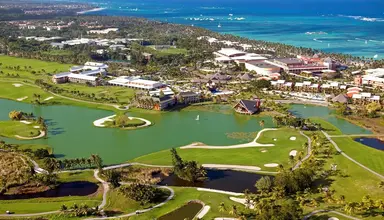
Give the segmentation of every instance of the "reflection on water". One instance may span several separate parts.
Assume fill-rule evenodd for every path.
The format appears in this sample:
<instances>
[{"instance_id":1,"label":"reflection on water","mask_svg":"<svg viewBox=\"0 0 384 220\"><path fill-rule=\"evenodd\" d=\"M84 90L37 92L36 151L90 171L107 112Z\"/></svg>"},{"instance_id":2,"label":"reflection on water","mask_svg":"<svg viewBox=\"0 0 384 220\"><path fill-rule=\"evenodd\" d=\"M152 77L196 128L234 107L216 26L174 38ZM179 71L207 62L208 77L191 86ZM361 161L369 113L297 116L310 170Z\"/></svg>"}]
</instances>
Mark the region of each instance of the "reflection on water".
<instances>
[{"instance_id":1,"label":"reflection on water","mask_svg":"<svg viewBox=\"0 0 384 220\"><path fill-rule=\"evenodd\" d=\"M356 138L354 139L355 141L370 147L380 150L384 150L384 141L382 141L376 138Z\"/></svg>"},{"instance_id":2,"label":"reflection on water","mask_svg":"<svg viewBox=\"0 0 384 220\"><path fill-rule=\"evenodd\" d=\"M79 181L77 182L62 183L57 187L43 192L23 194L5 195L0 195L0 200L13 200L21 199L44 198L53 198L57 197L76 196L85 196L90 195L94 193L98 190L98 185L92 182Z\"/></svg>"},{"instance_id":3,"label":"reflection on water","mask_svg":"<svg viewBox=\"0 0 384 220\"><path fill-rule=\"evenodd\" d=\"M161 185L177 186L198 187L207 188L227 191L236 192L242 193L244 190L248 189L252 192L256 192L256 188L254 186L257 180L264 176L263 175L252 173L236 171L226 170L220 170L208 169L207 172L208 179L206 181L194 183L183 180L179 178L173 174L163 180L158 184Z\"/></svg>"}]
</instances>

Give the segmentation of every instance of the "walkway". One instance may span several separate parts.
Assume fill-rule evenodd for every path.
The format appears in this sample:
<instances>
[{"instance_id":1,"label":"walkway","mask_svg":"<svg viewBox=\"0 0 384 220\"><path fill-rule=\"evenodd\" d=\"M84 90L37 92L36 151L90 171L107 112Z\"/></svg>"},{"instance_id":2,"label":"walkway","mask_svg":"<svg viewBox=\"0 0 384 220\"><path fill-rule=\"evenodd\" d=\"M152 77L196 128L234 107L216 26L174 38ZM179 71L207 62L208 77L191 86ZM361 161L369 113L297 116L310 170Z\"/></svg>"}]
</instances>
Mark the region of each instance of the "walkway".
<instances>
[{"instance_id":1,"label":"walkway","mask_svg":"<svg viewBox=\"0 0 384 220\"><path fill-rule=\"evenodd\" d=\"M384 179L384 176L374 171L360 163L355 160L343 152L339 147L331 138L325 131L322 131L322 132L328 140L329 140L339 153L348 159L361 167L367 171L370 172L375 175L382 179Z\"/></svg>"},{"instance_id":2,"label":"walkway","mask_svg":"<svg viewBox=\"0 0 384 220\"><path fill-rule=\"evenodd\" d=\"M299 131L302 136L306 137L308 142L306 143L308 143L307 152L306 156L299 161L297 163L292 169L293 170L295 170L299 168L304 161L308 159L311 155L312 147L312 143L311 138L304 134L303 131Z\"/></svg>"},{"instance_id":3,"label":"walkway","mask_svg":"<svg viewBox=\"0 0 384 220\"><path fill-rule=\"evenodd\" d=\"M263 144L257 143L258 138L260 137L263 132L273 130L278 130L274 128L267 128L258 132L258 133L256 137L253 141L248 143L235 145L223 146L218 146L200 145L199 143L195 143L185 146L179 148L182 149L236 149L241 148L260 147L272 147L276 145L272 144Z\"/></svg>"},{"instance_id":4,"label":"walkway","mask_svg":"<svg viewBox=\"0 0 384 220\"><path fill-rule=\"evenodd\" d=\"M41 130L40 129L40 134L38 136L32 137L24 137L19 135L15 135L16 138L23 140L33 140L41 138L46 136L46 135L45 131Z\"/></svg>"},{"instance_id":5,"label":"walkway","mask_svg":"<svg viewBox=\"0 0 384 220\"><path fill-rule=\"evenodd\" d=\"M351 216L347 215L337 211L327 210L317 210L315 211L314 211L305 216L304 216L303 220L306 220L310 218L310 217L319 213L333 213L344 217L350 219L355 220L359 220L361 219Z\"/></svg>"}]
</instances>

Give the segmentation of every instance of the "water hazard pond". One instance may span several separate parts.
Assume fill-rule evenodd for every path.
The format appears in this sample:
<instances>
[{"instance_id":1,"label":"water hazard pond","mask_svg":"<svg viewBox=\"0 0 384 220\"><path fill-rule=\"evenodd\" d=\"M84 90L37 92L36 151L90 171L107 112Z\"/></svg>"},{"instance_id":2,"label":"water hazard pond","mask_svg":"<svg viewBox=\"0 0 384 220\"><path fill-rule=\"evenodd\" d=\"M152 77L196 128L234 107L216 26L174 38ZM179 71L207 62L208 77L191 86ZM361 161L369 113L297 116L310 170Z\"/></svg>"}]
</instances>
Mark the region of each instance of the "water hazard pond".
<instances>
[{"instance_id":1,"label":"water hazard pond","mask_svg":"<svg viewBox=\"0 0 384 220\"><path fill-rule=\"evenodd\" d=\"M44 198L54 198L58 197L77 196L86 196L90 195L94 193L98 190L99 186L97 184L89 182L81 181L77 181L79 182L73 182L63 183L53 189L50 189L46 191L36 193L14 194L10 195L6 194L0 194L0 200L17 200L21 199Z\"/></svg>"},{"instance_id":2,"label":"water hazard pond","mask_svg":"<svg viewBox=\"0 0 384 220\"><path fill-rule=\"evenodd\" d=\"M363 137L361 138L356 138L354 139L355 141L365 145L372 148L384 151L384 141L382 141L376 138L371 138Z\"/></svg>"},{"instance_id":3,"label":"water hazard pond","mask_svg":"<svg viewBox=\"0 0 384 220\"><path fill-rule=\"evenodd\" d=\"M48 127L48 138L31 141L20 141L2 138L8 142L15 143L44 144L53 147L56 158L67 158L88 157L92 154L98 154L102 157L104 164L112 164L121 163L140 156L174 147L178 147L190 144L194 142L201 142L211 145L229 145L247 142L239 139L228 138L228 134L239 132L257 132L261 130L259 122L264 119L266 128L273 126L271 117L257 117L234 114L230 106L215 106L214 111L184 110L175 112L146 114L138 113L130 113L131 116L141 117L149 120L155 124L147 128L128 131L124 130L93 127L93 121L114 114L108 111L72 106L36 106L24 103L0 99L0 120L9 120L8 113L13 110L20 110L26 112L32 112L37 116L41 116L46 120ZM306 117L319 116L318 113L329 115L329 109L325 107L309 106L305 109L300 105L293 105L293 112ZM348 131L361 133L363 129L338 118L336 126L341 126L343 131L348 127ZM201 120L195 120L198 114ZM228 114L221 113L224 109Z\"/></svg>"},{"instance_id":4,"label":"water hazard pond","mask_svg":"<svg viewBox=\"0 0 384 220\"><path fill-rule=\"evenodd\" d=\"M233 192L242 193L247 189L252 192L256 192L255 184L263 175L258 174L254 173L243 172L237 171L225 170L207 169L207 175L208 179L206 181L194 183L183 180L179 178L173 174L163 180L158 184L161 185L176 186L197 187L213 189Z\"/></svg>"}]
</instances>

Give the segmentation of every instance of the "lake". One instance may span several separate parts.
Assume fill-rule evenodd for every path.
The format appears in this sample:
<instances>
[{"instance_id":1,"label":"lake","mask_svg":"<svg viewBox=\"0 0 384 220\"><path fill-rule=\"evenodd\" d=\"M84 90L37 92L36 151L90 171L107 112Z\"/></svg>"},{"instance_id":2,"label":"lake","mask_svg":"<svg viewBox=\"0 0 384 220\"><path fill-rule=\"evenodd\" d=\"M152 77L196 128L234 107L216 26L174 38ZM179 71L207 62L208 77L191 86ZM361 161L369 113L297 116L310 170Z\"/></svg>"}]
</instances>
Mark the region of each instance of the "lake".
<instances>
[{"instance_id":1,"label":"lake","mask_svg":"<svg viewBox=\"0 0 384 220\"><path fill-rule=\"evenodd\" d=\"M174 147L184 146L196 142L202 142L209 145L230 145L248 142L247 140L229 138L228 134L236 132L257 132L261 130L259 121L264 120L266 128L273 127L272 117L258 117L235 114L231 111L229 106L216 106L209 111L197 110L185 110L163 113L129 113L130 116L142 117L151 121L154 125L146 128L134 130L123 130L111 128L99 128L92 125L95 120L115 114L113 112L82 107L61 105L49 106L39 106L8 100L0 99L0 120L9 120L8 113L13 110L20 110L26 112L32 112L37 116L41 116L45 119L48 126L48 138L24 141L1 138L10 143L46 144L54 149L55 156L60 159L69 158L88 157L92 154L98 154L102 157L104 164L114 164L121 163L134 158ZM370 133L370 131L330 115L332 111L326 107L316 106L292 105L291 111L298 116L307 117L322 117L339 128L346 134L353 134ZM195 120L198 114L201 120ZM229 112L227 115L221 112Z\"/></svg>"},{"instance_id":2,"label":"lake","mask_svg":"<svg viewBox=\"0 0 384 220\"><path fill-rule=\"evenodd\" d=\"M31 141L20 141L11 139L3 138L5 141L13 143L24 143L45 144L54 148L55 155L60 159L65 158L88 157L92 154L99 154L102 158L105 164L114 164L119 163L147 154L163 150L190 144L193 142L202 142L211 145L229 145L242 143L245 140L233 139L227 137L227 133L240 132L256 132L262 129L259 124L260 119L265 121L265 127L273 127L271 117L258 117L202 111L188 111L184 110L177 112L145 114L135 113L130 113L131 116L141 117L149 120L155 124L146 128L134 130L124 130L109 128L98 128L93 125L93 121L114 114L113 112L74 106L36 106L29 104L7 100L0 99L0 120L9 120L8 113L13 110L20 110L26 112L32 112L37 116L41 116L47 121L48 127L48 138ZM196 121L197 114L200 116L200 120ZM227 105L222 108L230 108Z\"/></svg>"}]
</instances>

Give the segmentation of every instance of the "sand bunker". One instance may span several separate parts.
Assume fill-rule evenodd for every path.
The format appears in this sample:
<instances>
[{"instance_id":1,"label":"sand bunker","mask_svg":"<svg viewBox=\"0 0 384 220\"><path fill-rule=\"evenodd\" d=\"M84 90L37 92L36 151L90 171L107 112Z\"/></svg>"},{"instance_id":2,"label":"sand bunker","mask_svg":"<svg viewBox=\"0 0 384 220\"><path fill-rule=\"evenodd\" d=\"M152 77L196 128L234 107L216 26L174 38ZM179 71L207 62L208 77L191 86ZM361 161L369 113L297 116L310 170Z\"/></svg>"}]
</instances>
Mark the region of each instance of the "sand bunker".
<instances>
[{"instance_id":1,"label":"sand bunker","mask_svg":"<svg viewBox=\"0 0 384 220\"><path fill-rule=\"evenodd\" d=\"M19 122L26 124L31 124L32 122L27 121L23 120Z\"/></svg>"},{"instance_id":2,"label":"sand bunker","mask_svg":"<svg viewBox=\"0 0 384 220\"><path fill-rule=\"evenodd\" d=\"M46 101L53 99L55 97L49 97L45 99L43 100Z\"/></svg>"},{"instance_id":3,"label":"sand bunker","mask_svg":"<svg viewBox=\"0 0 384 220\"><path fill-rule=\"evenodd\" d=\"M291 156L296 156L297 154L297 150L293 150L288 154Z\"/></svg>"},{"instance_id":4,"label":"sand bunker","mask_svg":"<svg viewBox=\"0 0 384 220\"><path fill-rule=\"evenodd\" d=\"M22 101L28 98L28 96L24 96L26 97L18 98L17 101Z\"/></svg>"},{"instance_id":5,"label":"sand bunker","mask_svg":"<svg viewBox=\"0 0 384 220\"><path fill-rule=\"evenodd\" d=\"M274 137L273 141L277 141L276 137L275 139Z\"/></svg>"},{"instance_id":6,"label":"sand bunker","mask_svg":"<svg viewBox=\"0 0 384 220\"><path fill-rule=\"evenodd\" d=\"M277 167L280 165L276 163L270 163L268 164L264 164L265 167Z\"/></svg>"},{"instance_id":7,"label":"sand bunker","mask_svg":"<svg viewBox=\"0 0 384 220\"><path fill-rule=\"evenodd\" d=\"M24 85L22 84L14 83L16 84L11 84L15 87L20 87Z\"/></svg>"},{"instance_id":8,"label":"sand bunker","mask_svg":"<svg viewBox=\"0 0 384 220\"><path fill-rule=\"evenodd\" d=\"M41 127L39 126L34 126L34 128L38 128L37 129Z\"/></svg>"},{"instance_id":9,"label":"sand bunker","mask_svg":"<svg viewBox=\"0 0 384 220\"><path fill-rule=\"evenodd\" d=\"M267 152L267 150L263 150L260 152L265 153Z\"/></svg>"},{"instance_id":10,"label":"sand bunker","mask_svg":"<svg viewBox=\"0 0 384 220\"><path fill-rule=\"evenodd\" d=\"M339 220L339 219L335 217L332 217L328 218L328 220Z\"/></svg>"},{"instance_id":11,"label":"sand bunker","mask_svg":"<svg viewBox=\"0 0 384 220\"><path fill-rule=\"evenodd\" d=\"M296 137L290 137L290 140L294 141L295 139L296 141Z\"/></svg>"}]
</instances>

